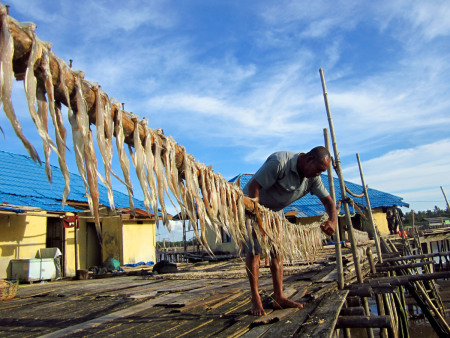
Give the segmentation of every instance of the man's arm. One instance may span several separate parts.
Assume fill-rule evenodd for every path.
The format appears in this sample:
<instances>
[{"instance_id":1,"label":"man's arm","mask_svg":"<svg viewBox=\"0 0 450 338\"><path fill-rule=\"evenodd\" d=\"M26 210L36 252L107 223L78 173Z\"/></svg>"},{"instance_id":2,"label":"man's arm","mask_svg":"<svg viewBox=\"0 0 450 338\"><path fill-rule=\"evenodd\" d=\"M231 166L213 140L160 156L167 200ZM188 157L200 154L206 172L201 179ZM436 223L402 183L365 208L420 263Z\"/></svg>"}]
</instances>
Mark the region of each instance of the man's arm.
<instances>
[{"instance_id":1,"label":"man's arm","mask_svg":"<svg viewBox=\"0 0 450 338\"><path fill-rule=\"evenodd\" d=\"M254 210L255 206L255 202L259 204L259 195L261 187L261 185L253 178L250 182L248 189L248 196L244 196L244 203L249 210Z\"/></svg>"},{"instance_id":2,"label":"man's arm","mask_svg":"<svg viewBox=\"0 0 450 338\"><path fill-rule=\"evenodd\" d=\"M251 198L255 201L259 203L259 199L261 186L256 180L257 179L252 178L248 189L249 191L249 196L247 196Z\"/></svg>"},{"instance_id":3,"label":"man's arm","mask_svg":"<svg viewBox=\"0 0 450 338\"><path fill-rule=\"evenodd\" d=\"M337 227L337 212L335 204L332 199L330 195L327 195L329 196L320 199L324 206L329 217L328 221L324 222L321 226L322 231L326 234L330 236L333 235Z\"/></svg>"}]
</instances>

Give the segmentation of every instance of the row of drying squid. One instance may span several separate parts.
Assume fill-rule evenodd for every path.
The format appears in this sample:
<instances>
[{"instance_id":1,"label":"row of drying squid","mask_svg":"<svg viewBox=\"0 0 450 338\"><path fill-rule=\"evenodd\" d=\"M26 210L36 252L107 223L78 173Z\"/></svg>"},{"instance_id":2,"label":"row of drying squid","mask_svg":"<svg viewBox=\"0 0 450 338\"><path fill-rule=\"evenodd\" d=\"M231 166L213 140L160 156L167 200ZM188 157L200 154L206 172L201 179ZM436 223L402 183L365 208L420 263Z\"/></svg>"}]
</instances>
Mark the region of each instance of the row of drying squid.
<instances>
[{"instance_id":1,"label":"row of drying squid","mask_svg":"<svg viewBox=\"0 0 450 338\"><path fill-rule=\"evenodd\" d=\"M52 53L49 44L41 41L36 37L34 24L20 26L32 40L31 50L26 67L24 86L30 114L43 143L46 173L49 181L52 179L49 158L52 151L57 154L61 171L65 180L62 203L66 203L70 190L70 175L65 161L66 141L66 132L61 111L61 102L55 101L53 80L48 58L54 58L58 63L60 78L68 108L68 118L72 129L73 145L78 170L84 182L89 206L100 233L98 179L107 187L110 207L114 209L114 199L111 180L111 174L124 183L128 191L130 207L133 211L133 188L130 176L130 158L144 196L144 205L148 212L160 210L162 223L171 230L165 200L170 201L181 215L189 220L198 240L209 250L206 235L207 226L215 231L217 241L221 238L223 230L237 242L253 240L252 229L266 251L276 250L288 259L312 258L323 241L319 223L307 226L294 226L283 217L257 204L253 216L246 213L242 191L238 186L228 182L220 175L196 160L183 150L183 161L181 167L177 167L175 154L177 149L183 149L170 137L165 136L159 131L148 127L146 120L140 120L134 115L128 115L134 123L133 142L134 149L128 145L130 157L125 149L125 139L122 120L126 113L117 101L108 97L98 85L84 80L82 72L71 71L75 78L74 93L69 93L64 75L68 69L67 64ZM8 25L11 18L7 15L5 7L0 5L1 24L0 47L0 86L3 109L16 133L33 159L41 164L38 153L25 136L13 108L11 94L14 74L12 64L14 49L13 37ZM93 136L90 129L89 118L83 93L83 84L89 86L96 96L95 111L96 143L103 161L104 173L99 174ZM114 136L123 177L123 181L112 169ZM48 114L53 124L56 143L51 139L48 130ZM255 217L255 230L245 220L250 217ZM43 73L44 83L36 78L35 71ZM144 140L139 133L140 129L145 131ZM75 96L71 106L70 95Z\"/></svg>"}]
</instances>

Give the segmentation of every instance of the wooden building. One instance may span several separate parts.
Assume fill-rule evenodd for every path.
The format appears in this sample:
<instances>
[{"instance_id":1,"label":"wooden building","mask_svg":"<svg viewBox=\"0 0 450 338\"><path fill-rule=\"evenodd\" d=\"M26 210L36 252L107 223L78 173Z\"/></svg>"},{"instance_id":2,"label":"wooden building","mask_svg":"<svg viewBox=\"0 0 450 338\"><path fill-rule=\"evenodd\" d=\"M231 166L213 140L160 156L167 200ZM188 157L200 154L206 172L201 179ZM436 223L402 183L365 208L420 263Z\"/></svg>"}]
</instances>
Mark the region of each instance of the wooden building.
<instances>
[{"instance_id":1,"label":"wooden building","mask_svg":"<svg viewBox=\"0 0 450 338\"><path fill-rule=\"evenodd\" d=\"M85 195L85 188L81 177L76 174L70 174L70 185L71 189L66 206L62 206L61 199L64 183L63 176L57 167L52 166L52 185L47 180L44 167L36 163L30 157L0 151L0 279L7 278L11 267L11 260L34 259L42 248L58 248L62 254L61 263L63 276L74 276L77 269L88 269L94 266L101 266L107 259L114 258L122 264L131 264L144 261L156 261L156 239L155 216L144 211L143 201L133 199L136 210L135 216L130 212L128 196L118 191L114 191L115 210L109 207L106 187L99 185L101 241L98 236L94 220L91 216Z\"/></svg>"}]
</instances>

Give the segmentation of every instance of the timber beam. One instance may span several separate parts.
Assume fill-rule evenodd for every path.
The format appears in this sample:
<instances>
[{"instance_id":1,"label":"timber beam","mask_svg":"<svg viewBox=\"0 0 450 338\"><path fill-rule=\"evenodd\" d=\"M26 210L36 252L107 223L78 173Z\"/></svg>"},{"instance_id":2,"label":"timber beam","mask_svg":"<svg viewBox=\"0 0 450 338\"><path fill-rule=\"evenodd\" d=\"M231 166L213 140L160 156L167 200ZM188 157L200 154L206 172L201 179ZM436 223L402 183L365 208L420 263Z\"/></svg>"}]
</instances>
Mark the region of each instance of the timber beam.
<instances>
[{"instance_id":1,"label":"timber beam","mask_svg":"<svg viewBox=\"0 0 450 338\"><path fill-rule=\"evenodd\" d=\"M391 328L390 316L383 316L339 316L335 327L341 329L346 328Z\"/></svg>"},{"instance_id":2,"label":"timber beam","mask_svg":"<svg viewBox=\"0 0 450 338\"><path fill-rule=\"evenodd\" d=\"M396 271L407 269L422 267L429 265L433 265L437 263L434 261L425 261L427 262L422 262L407 264L388 266L383 265L381 266L377 266L377 272Z\"/></svg>"},{"instance_id":3,"label":"timber beam","mask_svg":"<svg viewBox=\"0 0 450 338\"><path fill-rule=\"evenodd\" d=\"M426 254L412 255L408 256L404 256L388 258L383 259L383 263L400 261L411 260L429 258L441 256L450 256L450 252L446 251L448 252L439 252Z\"/></svg>"}]
</instances>

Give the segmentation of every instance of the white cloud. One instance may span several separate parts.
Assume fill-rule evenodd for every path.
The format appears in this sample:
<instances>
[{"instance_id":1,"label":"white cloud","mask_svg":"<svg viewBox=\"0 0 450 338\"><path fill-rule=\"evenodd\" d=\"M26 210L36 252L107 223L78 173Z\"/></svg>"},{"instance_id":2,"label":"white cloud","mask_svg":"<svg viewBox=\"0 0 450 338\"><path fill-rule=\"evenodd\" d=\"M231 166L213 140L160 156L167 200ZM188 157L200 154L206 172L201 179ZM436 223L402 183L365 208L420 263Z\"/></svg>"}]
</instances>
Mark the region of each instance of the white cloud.
<instances>
[{"instance_id":1,"label":"white cloud","mask_svg":"<svg viewBox=\"0 0 450 338\"><path fill-rule=\"evenodd\" d=\"M440 186L450 186L450 178L448 174L450 171L450 139L448 138L433 143L421 145L413 148L394 150L375 158L364 161L364 155L361 155L362 168L364 173L366 184L373 188L395 194L405 197L405 202L410 203L414 209L414 201L429 201L427 208L433 208L435 204L441 205L444 200L438 198L440 193ZM354 182L360 182L359 170L356 164L345 168L344 173L345 179ZM434 203L439 200L442 203ZM411 200L406 199L407 195Z\"/></svg>"},{"instance_id":2,"label":"white cloud","mask_svg":"<svg viewBox=\"0 0 450 338\"><path fill-rule=\"evenodd\" d=\"M410 29L415 32L415 36L410 38L416 38L419 33L419 37L426 40L431 40L441 36L448 36L450 33L450 23L448 19L450 12L450 4L446 1L440 1L427 2L419 1L404 1L388 2L379 8L380 18L383 16L386 22L386 17L390 17L389 23L392 24L394 20L404 20L405 21L404 29ZM403 35L401 31L399 35Z\"/></svg>"},{"instance_id":3,"label":"white cloud","mask_svg":"<svg viewBox=\"0 0 450 338\"><path fill-rule=\"evenodd\" d=\"M165 240L170 241L181 241L183 238L183 222L181 221L169 221L171 229L169 232L164 226L160 226L157 230L158 235L157 241L161 241ZM187 227L187 223L186 221L186 225Z\"/></svg>"}]
</instances>

